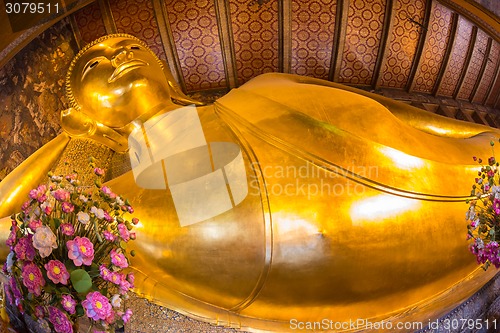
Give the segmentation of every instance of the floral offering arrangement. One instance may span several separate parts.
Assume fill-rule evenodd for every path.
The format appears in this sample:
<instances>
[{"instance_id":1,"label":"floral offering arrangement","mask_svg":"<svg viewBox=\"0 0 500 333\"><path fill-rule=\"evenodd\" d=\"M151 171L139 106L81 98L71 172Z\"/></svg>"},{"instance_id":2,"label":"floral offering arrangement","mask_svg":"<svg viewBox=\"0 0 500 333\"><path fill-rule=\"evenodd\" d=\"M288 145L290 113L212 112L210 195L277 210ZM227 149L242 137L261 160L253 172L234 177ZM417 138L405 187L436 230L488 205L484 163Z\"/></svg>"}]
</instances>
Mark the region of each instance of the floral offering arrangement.
<instances>
[{"instance_id":1,"label":"floral offering arrangement","mask_svg":"<svg viewBox=\"0 0 500 333\"><path fill-rule=\"evenodd\" d=\"M91 158L90 165L96 175L95 186L81 186L76 173L64 177L49 174L49 183L38 187L30 191L28 201L23 204L21 212L13 215L11 231L6 243L11 248L3 270L9 281L4 287L7 300L18 308L20 313L29 315L45 332L59 332L70 333L74 331L80 317L89 319L91 328L96 332L114 332L114 328L119 328L129 321L133 311L124 308L123 302L127 297L127 292L133 288L134 278L132 273L126 274L123 270L129 266L129 257L134 255L133 251L127 252L127 243L136 237L132 227L139 222L137 218L126 219L128 215L133 213L133 209L128 202L102 184L103 170L95 166L95 161Z\"/></svg>"},{"instance_id":2,"label":"floral offering arrangement","mask_svg":"<svg viewBox=\"0 0 500 333\"><path fill-rule=\"evenodd\" d=\"M483 165L482 159L475 157L472 159L481 165L470 194L476 198L467 201L469 208L466 214L466 220L469 221L467 239L471 241L469 249L476 257L478 264L482 265L483 269L487 270L489 266L494 265L497 269L500 268L500 248L499 244L500 238L500 185L499 164L493 155L487 159L487 165ZM494 146L493 140L489 145Z\"/></svg>"}]
</instances>

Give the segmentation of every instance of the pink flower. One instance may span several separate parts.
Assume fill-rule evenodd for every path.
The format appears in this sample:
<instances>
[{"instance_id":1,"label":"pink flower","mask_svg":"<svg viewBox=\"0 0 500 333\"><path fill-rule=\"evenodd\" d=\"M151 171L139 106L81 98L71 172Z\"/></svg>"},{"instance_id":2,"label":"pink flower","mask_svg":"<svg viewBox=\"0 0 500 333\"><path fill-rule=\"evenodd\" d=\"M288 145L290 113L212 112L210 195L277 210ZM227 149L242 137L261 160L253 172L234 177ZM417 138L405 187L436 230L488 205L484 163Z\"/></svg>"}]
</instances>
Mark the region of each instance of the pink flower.
<instances>
[{"instance_id":1,"label":"pink flower","mask_svg":"<svg viewBox=\"0 0 500 333\"><path fill-rule=\"evenodd\" d=\"M127 209L130 214L133 214L134 212L134 210L132 206L127 206Z\"/></svg>"},{"instance_id":2,"label":"pink flower","mask_svg":"<svg viewBox=\"0 0 500 333\"><path fill-rule=\"evenodd\" d=\"M124 277L123 275L117 272L112 272L109 281L115 284L115 285L119 285L121 284Z\"/></svg>"},{"instance_id":3,"label":"pink flower","mask_svg":"<svg viewBox=\"0 0 500 333\"><path fill-rule=\"evenodd\" d=\"M129 231L125 225L126 224L121 223L117 225L120 236L123 240L127 242L130 239L130 235Z\"/></svg>"},{"instance_id":4,"label":"pink flower","mask_svg":"<svg viewBox=\"0 0 500 333\"><path fill-rule=\"evenodd\" d=\"M50 215L52 212L53 211L53 207L49 205L46 205L44 209L43 207L44 210L44 212L46 215Z\"/></svg>"},{"instance_id":5,"label":"pink flower","mask_svg":"<svg viewBox=\"0 0 500 333\"><path fill-rule=\"evenodd\" d=\"M139 219L135 217L133 219L132 217L132 222L135 226L136 225L139 223Z\"/></svg>"},{"instance_id":6,"label":"pink flower","mask_svg":"<svg viewBox=\"0 0 500 333\"><path fill-rule=\"evenodd\" d=\"M17 232L19 229L19 227L18 226L13 224L11 228L11 231L6 242L6 246L7 244L12 250L17 241Z\"/></svg>"},{"instance_id":7,"label":"pink flower","mask_svg":"<svg viewBox=\"0 0 500 333\"><path fill-rule=\"evenodd\" d=\"M131 290L131 284L124 278L123 277L119 285L120 291L122 294L126 294L127 293L130 288Z\"/></svg>"},{"instance_id":8,"label":"pink flower","mask_svg":"<svg viewBox=\"0 0 500 333\"><path fill-rule=\"evenodd\" d=\"M61 232L65 235L67 236L71 236L74 235L74 230L75 232L73 225L70 223L64 223L60 225Z\"/></svg>"},{"instance_id":9,"label":"pink flower","mask_svg":"<svg viewBox=\"0 0 500 333\"><path fill-rule=\"evenodd\" d=\"M37 229L33 237L33 245L39 252L41 257L44 258L50 255L53 249L57 248L56 237L55 235L49 227L43 225Z\"/></svg>"},{"instance_id":10,"label":"pink flower","mask_svg":"<svg viewBox=\"0 0 500 333\"><path fill-rule=\"evenodd\" d=\"M18 243L15 245L14 250L18 259L32 261L34 260L36 252L32 244L32 235L28 235L19 239Z\"/></svg>"},{"instance_id":11,"label":"pink flower","mask_svg":"<svg viewBox=\"0 0 500 333\"><path fill-rule=\"evenodd\" d=\"M32 293L37 296L40 296L42 288L45 284L45 280L43 278L42 273L38 266L32 262L30 262L23 266L22 277L23 283L30 293Z\"/></svg>"},{"instance_id":12,"label":"pink flower","mask_svg":"<svg viewBox=\"0 0 500 333\"><path fill-rule=\"evenodd\" d=\"M80 266L83 264L87 266L90 266L94 257L94 251L93 244L88 238L84 237L75 237L75 239L67 241L66 245L68 249L68 258L72 260L76 266Z\"/></svg>"},{"instance_id":13,"label":"pink flower","mask_svg":"<svg viewBox=\"0 0 500 333\"><path fill-rule=\"evenodd\" d=\"M109 187L105 186L104 185L101 189L101 190L104 194L109 195L112 193L113 193Z\"/></svg>"},{"instance_id":14,"label":"pink flower","mask_svg":"<svg viewBox=\"0 0 500 333\"><path fill-rule=\"evenodd\" d=\"M43 318L44 316L44 310L42 306L36 306L35 309L35 316L39 318Z\"/></svg>"},{"instance_id":15,"label":"pink flower","mask_svg":"<svg viewBox=\"0 0 500 333\"><path fill-rule=\"evenodd\" d=\"M29 222L28 226L33 232L37 231L35 230L40 227L41 225L42 227L42 221L40 220L33 220Z\"/></svg>"},{"instance_id":16,"label":"pink flower","mask_svg":"<svg viewBox=\"0 0 500 333\"><path fill-rule=\"evenodd\" d=\"M132 311L131 309L127 309L125 312L125 313L122 317L122 318L125 324L126 323L130 320L130 319L132 315Z\"/></svg>"},{"instance_id":17,"label":"pink flower","mask_svg":"<svg viewBox=\"0 0 500 333\"><path fill-rule=\"evenodd\" d=\"M135 280L135 275L133 273L129 273L127 276L127 279L131 285L131 287L133 287Z\"/></svg>"},{"instance_id":18,"label":"pink flower","mask_svg":"<svg viewBox=\"0 0 500 333\"><path fill-rule=\"evenodd\" d=\"M121 268L125 268L128 267L128 263L126 258L123 253L119 252L118 252L114 249L112 249L110 253L111 261L113 265Z\"/></svg>"},{"instance_id":19,"label":"pink flower","mask_svg":"<svg viewBox=\"0 0 500 333\"><path fill-rule=\"evenodd\" d=\"M70 213L74 211L74 205L68 202L63 202L61 206L62 206L62 211L65 213Z\"/></svg>"},{"instance_id":20,"label":"pink flower","mask_svg":"<svg viewBox=\"0 0 500 333\"><path fill-rule=\"evenodd\" d=\"M53 306L49 306L49 320L53 325L55 332L62 333L73 333L73 329L72 324L71 322L63 312L57 308Z\"/></svg>"},{"instance_id":21,"label":"pink flower","mask_svg":"<svg viewBox=\"0 0 500 333\"><path fill-rule=\"evenodd\" d=\"M103 265L102 264L99 268L101 277L106 281L110 281L111 280L112 272L107 268Z\"/></svg>"},{"instance_id":22,"label":"pink flower","mask_svg":"<svg viewBox=\"0 0 500 333\"><path fill-rule=\"evenodd\" d=\"M41 185L37 187L37 188L30 191L29 196L32 199L36 200L41 203L45 201L47 198L46 194L47 190L47 189L46 185Z\"/></svg>"},{"instance_id":23,"label":"pink flower","mask_svg":"<svg viewBox=\"0 0 500 333\"><path fill-rule=\"evenodd\" d=\"M46 264L44 266L47 272L47 276L54 284L60 283L64 285L67 285L70 275L66 268L64 264L58 260L51 260Z\"/></svg>"},{"instance_id":24,"label":"pink flower","mask_svg":"<svg viewBox=\"0 0 500 333\"><path fill-rule=\"evenodd\" d=\"M52 194L56 200L62 202L66 202L70 200L70 193L67 191L63 189L57 189L57 190L52 193Z\"/></svg>"},{"instance_id":25,"label":"pink flower","mask_svg":"<svg viewBox=\"0 0 500 333\"><path fill-rule=\"evenodd\" d=\"M108 299L99 292L95 291L96 292L91 292L87 294L86 299L82 301L82 305L85 310L87 316L92 319L97 321L98 320L105 320L110 315L112 311L112 307Z\"/></svg>"},{"instance_id":26,"label":"pink flower","mask_svg":"<svg viewBox=\"0 0 500 333\"><path fill-rule=\"evenodd\" d=\"M96 167L94 170L94 173L98 176L103 176L104 174L104 170L100 168Z\"/></svg>"},{"instance_id":27,"label":"pink flower","mask_svg":"<svg viewBox=\"0 0 500 333\"><path fill-rule=\"evenodd\" d=\"M136 238L136 233L134 232L130 232L130 238L131 240L135 240Z\"/></svg>"},{"instance_id":28,"label":"pink flower","mask_svg":"<svg viewBox=\"0 0 500 333\"><path fill-rule=\"evenodd\" d=\"M67 311L70 314L74 314L76 313L76 309L75 308L77 303L71 295L62 295L62 299L61 302L63 309Z\"/></svg>"},{"instance_id":29,"label":"pink flower","mask_svg":"<svg viewBox=\"0 0 500 333\"><path fill-rule=\"evenodd\" d=\"M113 219L106 210L105 212L104 210L104 219L108 222L112 222L113 220Z\"/></svg>"},{"instance_id":30,"label":"pink flower","mask_svg":"<svg viewBox=\"0 0 500 333\"><path fill-rule=\"evenodd\" d=\"M106 231L103 232L104 238L109 241L113 242L116 238L114 234L106 230Z\"/></svg>"}]
</instances>

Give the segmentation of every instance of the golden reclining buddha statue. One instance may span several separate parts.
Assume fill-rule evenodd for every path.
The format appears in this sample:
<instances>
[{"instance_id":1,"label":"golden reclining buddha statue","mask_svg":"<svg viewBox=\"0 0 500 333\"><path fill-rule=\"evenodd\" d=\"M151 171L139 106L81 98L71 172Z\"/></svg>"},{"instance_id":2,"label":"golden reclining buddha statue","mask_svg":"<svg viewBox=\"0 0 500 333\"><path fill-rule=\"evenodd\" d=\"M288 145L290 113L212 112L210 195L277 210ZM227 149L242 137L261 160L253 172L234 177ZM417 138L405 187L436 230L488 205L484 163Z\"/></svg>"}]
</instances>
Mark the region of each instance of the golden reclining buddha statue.
<instances>
[{"instance_id":1,"label":"golden reclining buddha statue","mask_svg":"<svg viewBox=\"0 0 500 333\"><path fill-rule=\"evenodd\" d=\"M169 71L142 41L122 33L103 37L83 48L73 61L67 76L67 94L72 107L61 114L63 133L37 151L0 183L0 216L8 216L18 210L30 189L43 182L48 171L59 172L64 159L73 169L98 150L107 154L109 174L114 162L122 160L123 170L109 177L108 186L130 200L139 219L133 267L136 272L136 292L155 302L213 324L263 331L292 331L320 321L322 329L370 329L369 323L419 321L424 325L458 305L492 277L492 272L482 273L467 249L465 212L470 186L478 167L472 162L472 155L486 157L491 154L490 140L500 137L496 129L441 117L380 96L327 81L286 74L271 73L257 77L206 107L183 95ZM3 238L8 234L9 219L4 219ZM355 328L345 324L356 320Z\"/></svg>"}]
</instances>

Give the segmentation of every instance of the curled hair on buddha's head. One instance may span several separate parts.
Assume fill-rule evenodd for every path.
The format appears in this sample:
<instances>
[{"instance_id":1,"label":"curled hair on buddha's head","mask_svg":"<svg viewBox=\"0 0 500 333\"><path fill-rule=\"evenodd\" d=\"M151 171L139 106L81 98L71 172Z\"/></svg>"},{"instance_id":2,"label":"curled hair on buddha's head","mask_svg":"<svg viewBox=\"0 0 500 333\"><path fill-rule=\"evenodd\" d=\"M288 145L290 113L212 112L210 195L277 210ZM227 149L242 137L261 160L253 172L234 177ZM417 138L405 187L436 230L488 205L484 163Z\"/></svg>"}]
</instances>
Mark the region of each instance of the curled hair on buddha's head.
<instances>
[{"instance_id":1,"label":"curled hair on buddha's head","mask_svg":"<svg viewBox=\"0 0 500 333\"><path fill-rule=\"evenodd\" d=\"M133 40L139 44L151 53L155 58L163 70L164 66L162 62L152 50L148 46L145 42L138 38L132 35L121 33L111 34L103 36L91 42L83 47L73 59L69 67L66 77L65 87L66 89L66 96L70 107L80 111L80 106L77 101L74 95L73 89L71 85L72 79L71 77L76 66L79 60L89 49L98 44L106 40L114 38L124 38Z\"/></svg>"}]
</instances>

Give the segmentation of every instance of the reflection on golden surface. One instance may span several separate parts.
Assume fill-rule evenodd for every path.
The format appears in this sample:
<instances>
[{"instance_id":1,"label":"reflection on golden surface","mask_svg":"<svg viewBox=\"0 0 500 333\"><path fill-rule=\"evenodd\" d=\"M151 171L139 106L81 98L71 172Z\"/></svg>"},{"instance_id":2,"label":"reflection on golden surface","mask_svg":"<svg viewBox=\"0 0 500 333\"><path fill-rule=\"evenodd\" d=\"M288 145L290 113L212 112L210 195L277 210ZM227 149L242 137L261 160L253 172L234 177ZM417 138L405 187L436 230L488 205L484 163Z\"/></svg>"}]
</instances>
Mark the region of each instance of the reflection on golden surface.
<instances>
[{"instance_id":1,"label":"reflection on golden surface","mask_svg":"<svg viewBox=\"0 0 500 333\"><path fill-rule=\"evenodd\" d=\"M136 292L153 301L214 324L268 331L294 331L291 323L330 320L341 323L359 319L428 322L452 308L477 290L493 274L479 271L465 241L465 203L476 166L471 165L472 155L485 156L491 154L489 140L499 138L499 132L490 128L451 120L380 97L330 82L285 74L265 74L251 81L218 100L214 105L183 109L170 99L173 89L155 57L143 43L127 35L113 35L101 39L82 50L73 63L67 82L75 116L62 123L72 140L96 140L116 152L105 167L111 175L118 164L130 166L106 184L116 192L128 197L141 221L137 228L136 257L133 263L136 274ZM0 216L6 216L18 209L29 189L40 181L40 175L51 169L61 171L56 165L57 157L77 156L65 148L68 140L66 133L30 158L0 184ZM203 217L184 224L177 200L180 192L184 211ZM223 209L201 211L204 201L220 203L222 199L230 201ZM130 143L135 129L135 147L124 146L123 142ZM92 155L92 149L82 149L78 156ZM241 156L241 170L233 163L235 156ZM73 167L78 169L79 157L72 157ZM148 183L137 182L138 177L147 177ZM218 190L204 194L212 186Z\"/></svg>"}]
</instances>

